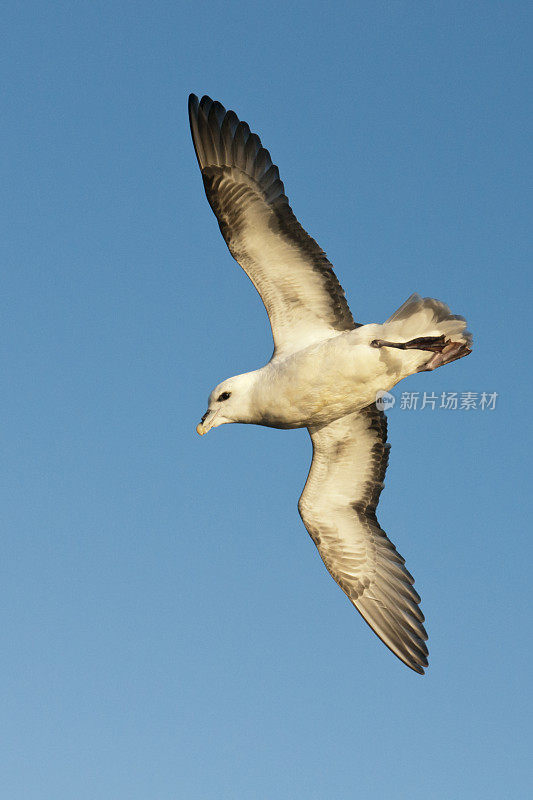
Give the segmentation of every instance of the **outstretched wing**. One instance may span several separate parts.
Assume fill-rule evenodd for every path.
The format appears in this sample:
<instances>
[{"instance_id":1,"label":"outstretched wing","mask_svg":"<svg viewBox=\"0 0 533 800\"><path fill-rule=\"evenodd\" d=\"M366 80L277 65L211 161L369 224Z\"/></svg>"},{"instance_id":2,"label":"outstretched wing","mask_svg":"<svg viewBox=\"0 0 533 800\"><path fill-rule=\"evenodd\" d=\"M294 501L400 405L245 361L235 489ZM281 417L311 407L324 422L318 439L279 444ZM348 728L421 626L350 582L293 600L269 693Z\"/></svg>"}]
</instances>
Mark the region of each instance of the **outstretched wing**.
<instances>
[{"instance_id":1,"label":"outstretched wing","mask_svg":"<svg viewBox=\"0 0 533 800\"><path fill-rule=\"evenodd\" d=\"M270 320L275 346L274 356L282 356L339 332L355 327L344 293L324 252L301 226L290 208L278 170L257 135L251 133L247 124L240 121L233 111L226 111L222 105L206 96L199 101L195 94L189 97L189 113L192 136L208 200L218 220L221 231L231 253L248 275L262 298Z\"/></svg>"},{"instance_id":2,"label":"outstretched wing","mask_svg":"<svg viewBox=\"0 0 533 800\"><path fill-rule=\"evenodd\" d=\"M383 485L390 446L386 443L387 429L386 416L373 405L323 426L310 429L313 448L313 458L308 478L299 503L299 510L305 525L315 543L327 569L369 625L387 646L409 667L421 674L427 666L427 635L423 625L424 618L419 606L420 598L413 586L413 578L404 566L404 561L377 522L375 511Z\"/></svg>"}]
</instances>

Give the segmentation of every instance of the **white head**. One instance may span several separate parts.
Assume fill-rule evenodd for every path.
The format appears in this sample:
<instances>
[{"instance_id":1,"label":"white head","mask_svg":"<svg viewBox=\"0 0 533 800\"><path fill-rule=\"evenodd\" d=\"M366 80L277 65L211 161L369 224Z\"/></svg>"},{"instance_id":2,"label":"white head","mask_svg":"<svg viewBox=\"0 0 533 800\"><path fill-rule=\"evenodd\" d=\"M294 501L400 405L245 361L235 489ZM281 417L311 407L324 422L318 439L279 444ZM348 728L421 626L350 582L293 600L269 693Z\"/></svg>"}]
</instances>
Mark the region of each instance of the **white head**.
<instances>
[{"instance_id":1,"label":"white head","mask_svg":"<svg viewBox=\"0 0 533 800\"><path fill-rule=\"evenodd\" d=\"M252 388L255 382L255 373L251 372L236 376L223 381L211 392L208 403L208 409L202 418L196 429L198 434L203 435L211 429L226 423L241 422L253 422L252 407Z\"/></svg>"}]
</instances>

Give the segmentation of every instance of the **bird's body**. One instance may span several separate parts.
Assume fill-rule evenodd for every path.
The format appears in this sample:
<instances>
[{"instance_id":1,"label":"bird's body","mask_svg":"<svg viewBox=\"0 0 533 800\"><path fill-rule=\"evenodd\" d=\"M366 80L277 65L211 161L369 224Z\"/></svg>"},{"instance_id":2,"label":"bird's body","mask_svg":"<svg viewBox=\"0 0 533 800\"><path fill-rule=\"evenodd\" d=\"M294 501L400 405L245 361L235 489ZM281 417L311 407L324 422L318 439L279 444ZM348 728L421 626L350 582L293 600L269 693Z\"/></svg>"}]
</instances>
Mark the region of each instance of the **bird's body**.
<instances>
[{"instance_id":1,"label":"bird's body","mask_svg":"<svg viewBox=\"0 0 533 800\"><path fill-rule=\"evenodd\" d=\"M286 429L308 427L313 444L313 462L298 506L303 520L329 572L379 637L404 663L421 674L427 664L426 633L413 580L396 549L379 526L375 513L388 461L386 416L374 405L378 395L393 388L401 379L420 371L431 370L470 353L471 338L463 318L452 315L444 302L412 295L384 324L355 324L342 289L325 254L301 226L289 206L279 174L257 136L235 115L207 97L189 99L191 130L206 193L228 247L258 289L269 315L275 346L272 359L263 368L222 381L210 395L208 409L197 428L200 435L224 423L241 422Z\"/></svg>"},{"instance_id":2,"label":"bird's body","mask_svg":"<svg viewBox=\"0 0 533 800\"><path fill-rule=\"evenodd\" d=\"M381 337L382 325L366 325L347 332L339 333L321 342L315 343L281 359L274 359L257 371L248 374L252 382L250 388L252 415L248 422L279 428L298 428L327 423L365 407L374 402L379 391L388 391L405 376L405 351L384 351L371 346L370 342Z\"/></svg>"}]
</instances>

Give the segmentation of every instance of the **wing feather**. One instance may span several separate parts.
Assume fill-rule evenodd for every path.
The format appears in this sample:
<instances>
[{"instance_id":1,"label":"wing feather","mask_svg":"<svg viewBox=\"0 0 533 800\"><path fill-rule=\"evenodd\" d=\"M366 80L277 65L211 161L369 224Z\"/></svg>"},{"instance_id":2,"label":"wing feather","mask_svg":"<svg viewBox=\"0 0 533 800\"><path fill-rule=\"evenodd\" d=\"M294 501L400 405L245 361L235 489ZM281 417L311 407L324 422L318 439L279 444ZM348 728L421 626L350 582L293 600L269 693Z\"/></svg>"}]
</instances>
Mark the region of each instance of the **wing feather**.
<instances>
[{"instance_id":1,"label":"wing feather","mask_svg":"<svg viewBox=\"0 0 533 800\"><path fill-rule=\"evenodd\" d=\"M428 663L424 618L419 606L420 598L413 586L413 578L404 566L404 560L379 525L375 512L383 486L390 446L386 443L387 429L386 416L373 405L336 421L310 430L313 447L313 459L307 482L299 502L300 514L317 547L327 569L369 625L388 647L410 668L422 674Z\"/></svg>"},{"instance_id":2,"label":"wing feather","mask_svg":"<svg viewBox=\"0 0 533 800\"><path fill-rule=\"evenodd\" d=\"M259 291L269 316L274 340L276 356L282 356L339 332L355 327L344 293L324 252L301 226L290 208L278 170L259 138L233 111L228 111L219 103L205 96L200 100L192 94L188 100L191 132L208 199L229 249Z\"/></svg>"}]
</instances>

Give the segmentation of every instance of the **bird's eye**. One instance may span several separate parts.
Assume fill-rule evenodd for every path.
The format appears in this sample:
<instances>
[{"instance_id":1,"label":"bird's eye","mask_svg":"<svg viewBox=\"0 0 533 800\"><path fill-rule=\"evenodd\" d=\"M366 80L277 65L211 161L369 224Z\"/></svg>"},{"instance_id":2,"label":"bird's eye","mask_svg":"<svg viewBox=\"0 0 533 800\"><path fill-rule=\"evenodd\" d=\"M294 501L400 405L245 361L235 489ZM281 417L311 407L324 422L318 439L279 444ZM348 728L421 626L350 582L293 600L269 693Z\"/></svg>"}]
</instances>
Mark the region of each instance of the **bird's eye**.
<instances>
[{"instance_id":1,"label":"bird's eye","mask_svg":"<svg viewBox=\"0 0 533 800\"><path fill-rule=\"evenodd\" d=\"M217 402L221 402L226 400L229 399L231 393L227 391L223 391L225 392L221 393L217 400Z\"/></svg>"}]
</instances>

